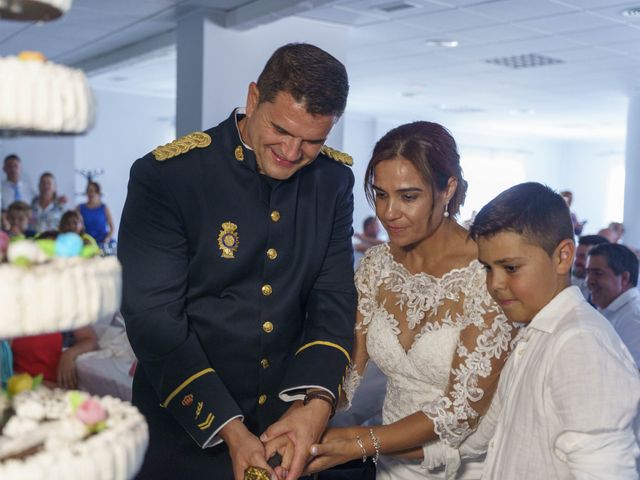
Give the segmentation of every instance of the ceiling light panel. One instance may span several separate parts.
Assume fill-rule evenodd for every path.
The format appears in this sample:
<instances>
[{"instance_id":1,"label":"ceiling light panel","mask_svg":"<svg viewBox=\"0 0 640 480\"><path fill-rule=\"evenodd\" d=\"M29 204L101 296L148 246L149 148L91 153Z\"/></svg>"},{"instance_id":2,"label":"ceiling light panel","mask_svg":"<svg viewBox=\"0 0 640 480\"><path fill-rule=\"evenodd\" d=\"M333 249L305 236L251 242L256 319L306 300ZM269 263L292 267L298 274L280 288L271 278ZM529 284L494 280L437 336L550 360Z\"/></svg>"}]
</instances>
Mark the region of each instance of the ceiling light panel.
<instances>
[{"instance_id":1,"label":"ceiling light panel","mask_svg":"<svg viewBox=\"0 0 640 480\"><path fill-rule=\"evenodd\" d=\"M486 63L502 66L509 68L516 69L532 68L565 63L564 60L554 58L532 53L526 54L490 59L485 60Z\"/></svg>"}]
</instances>

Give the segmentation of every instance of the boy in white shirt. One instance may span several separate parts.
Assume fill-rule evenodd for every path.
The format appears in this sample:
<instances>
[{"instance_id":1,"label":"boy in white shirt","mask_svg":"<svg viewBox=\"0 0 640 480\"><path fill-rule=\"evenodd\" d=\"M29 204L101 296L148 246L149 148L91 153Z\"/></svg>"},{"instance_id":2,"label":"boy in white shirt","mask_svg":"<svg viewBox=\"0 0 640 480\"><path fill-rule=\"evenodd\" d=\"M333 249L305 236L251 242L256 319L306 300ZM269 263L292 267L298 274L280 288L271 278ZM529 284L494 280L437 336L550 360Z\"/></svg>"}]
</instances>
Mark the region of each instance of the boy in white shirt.
<instances>
[{"instance_id":1,"label":"boy in white shirt","mask_svg":"<svg viewBox=\"0 0 640 480\"><path fill-rule=\"evenodd\" d=\"M513 187L500 194L478 213L469 233L479 246L479 259L487 268L487 288L510 320L526 324L516 339L517 344L502 372L498 388L488 412L479 425L478 430L460 446L460 455L465 458L486 452L483 479L613 479L637 479L636 459L640 454L634 424L637 418L640 395L640 380L633 360L609 322L587 303L577 287L571 285L570 279L575 247L569 210L561 196L539 183L525 183Z\"/></svg>"}]
</instances>

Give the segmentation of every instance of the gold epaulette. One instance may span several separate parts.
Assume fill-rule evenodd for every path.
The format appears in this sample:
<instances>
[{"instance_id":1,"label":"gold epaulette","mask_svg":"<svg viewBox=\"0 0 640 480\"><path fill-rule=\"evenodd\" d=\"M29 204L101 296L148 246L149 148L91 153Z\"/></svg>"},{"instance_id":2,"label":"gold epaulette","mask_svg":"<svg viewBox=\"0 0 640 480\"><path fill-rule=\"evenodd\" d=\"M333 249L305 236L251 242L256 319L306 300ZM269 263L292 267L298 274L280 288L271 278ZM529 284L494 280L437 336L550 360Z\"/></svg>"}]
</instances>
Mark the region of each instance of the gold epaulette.
<instances>
[{"instance_id":1,"label":"gold epaulette","mask_svg":"<svg viewBox=\"0 0 640 480\"><path fill-rule=\"evenodd\" d=\"M353 166L353 158L349 155L345 153L324 145L319 152L338 162L348 166Z\"/></svg>"},{"instance_id":2,"label":"gold epaulette","mask_svg":"<svg viewBox=\"0 0 640 480\"><path fill-rule=\"evenodd\" d=\"M152 153L157 161L162 161L173 158L177 156L185 153L195 148L205 148L211 144L211 137L207 134L203 132L194 132L173 141L165 145L157 147Z\"/></svg>"}]
</instances>

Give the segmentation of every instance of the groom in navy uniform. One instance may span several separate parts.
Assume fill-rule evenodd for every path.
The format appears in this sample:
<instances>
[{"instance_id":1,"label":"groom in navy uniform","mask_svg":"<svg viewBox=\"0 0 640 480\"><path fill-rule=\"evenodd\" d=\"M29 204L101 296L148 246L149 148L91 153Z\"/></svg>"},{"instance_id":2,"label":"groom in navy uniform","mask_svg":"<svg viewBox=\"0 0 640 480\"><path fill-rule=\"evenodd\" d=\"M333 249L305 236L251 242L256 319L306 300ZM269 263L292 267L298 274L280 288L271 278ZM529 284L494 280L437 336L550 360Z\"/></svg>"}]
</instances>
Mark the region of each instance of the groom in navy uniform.
<instances>
[{"instance_id":1,"label":"groom in navy uniform","mask_svg":"<svg viewBox=\"0 0 640 480\"><path fill-rule=\"evenodd\" d=\"M245 112L237 110L218 126L204 132L195 132L157 149L136 161L131 169L128 194L121 221L118 254L123 266L123 312L129 338L139 361L133 384L133 402L147 418L150 430L150 446L139 478L242 479L247 466L263 467L271 473L260 436L266 429L272 435L287 434L294 442L295 454L287 479L294 480L301 474L311 444L319 440L339 394L339 386L350 358L356 298L353 282L352 221L354 180L348 156L324 146L328 134L345 109L349 83L344 66L327 52L308 44L288 44L275 51L256 82L249 85Z\"/></svg>"}]
</instances>

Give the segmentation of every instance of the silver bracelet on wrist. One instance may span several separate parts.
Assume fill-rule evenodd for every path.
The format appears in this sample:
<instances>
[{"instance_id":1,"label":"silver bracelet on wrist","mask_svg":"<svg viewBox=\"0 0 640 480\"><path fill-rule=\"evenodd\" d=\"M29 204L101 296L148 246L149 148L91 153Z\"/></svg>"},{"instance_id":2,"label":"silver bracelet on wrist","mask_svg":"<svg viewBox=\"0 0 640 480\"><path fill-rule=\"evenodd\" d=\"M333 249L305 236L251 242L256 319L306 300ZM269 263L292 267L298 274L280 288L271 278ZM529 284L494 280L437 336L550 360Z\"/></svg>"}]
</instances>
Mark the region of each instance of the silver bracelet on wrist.
<instances>
[{"instance_id":1,"label":"silver bracelet on wrist","mask_svg":"<svg viewBox=\"0 0 640 480\"><path fill-rule=\"evenodd\" d=\"M367 457L367 453L363 442L360 436L358 434L356 437L356 442L360 449L361 449L362 455L362 462L366 464Z\"/></svg>"},{"instance_id":2,"label":"silver bracelet on wrist","mask_svg":"<svg viewBox=\"0 0 640 480\"><path fill-rule=\"evenodd\" d=\"M381 446L379 438L375 434L372 428L369 428L369 432L372 442L375 453L375 455L372 459L373 462L376 466L378 461L380 453L380 448Z\"/></svg>"}]
</instances>

